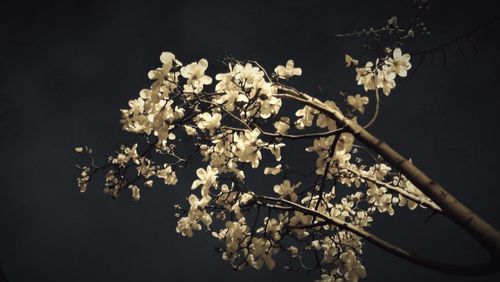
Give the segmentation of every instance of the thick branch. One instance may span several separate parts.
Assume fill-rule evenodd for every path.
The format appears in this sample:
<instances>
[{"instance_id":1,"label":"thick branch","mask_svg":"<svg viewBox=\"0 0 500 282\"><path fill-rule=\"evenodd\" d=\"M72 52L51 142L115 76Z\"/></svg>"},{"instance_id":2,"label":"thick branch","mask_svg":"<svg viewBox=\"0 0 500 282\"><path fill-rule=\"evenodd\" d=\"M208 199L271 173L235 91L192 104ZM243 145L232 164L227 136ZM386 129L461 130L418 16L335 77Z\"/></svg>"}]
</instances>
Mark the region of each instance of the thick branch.
<instances>
[{"instance_id":1,"label":"thick branch","mask_svg":"<svg viewBox=\"0 0 500 282\"><path fill-rule=\"evenodd\" d=\"M432 260L406 250L394 245L371 233L357 226L334 217L330 217L315 210L284 199L265 196L256 196L256 203L259 205L265 205L272 208L286 210L295 210L314 217L320 218L325 221L317 224L319 226L324 224L324 222L337 226L342 229L349 231L367 240L377 246L399 257L418 265L441 272L451 274L465 276L478 276L491 273L495 273L500 271L494 261L484 263L475 265L457 265L444 263ZM310 227L317 227L314 223Z\"/></svg>"},{"instance_id":2,"label":"thick branch","mask_svg":"<svg viewBox=\"0 0 500 282\"><path fill-rule=\"evenodd\" d=\"M500 232L469 209L449 193L440 185L434 181L408 160L384 142L374 136L352 120L347 118L339 111L326 106L324 103L304 93L288 88L281 86L280 89L285 94L277 94L278 97L292 99L304 104L308 105L328 115L341 124L359 140L367 146L382 156L386 161L403 174L417 187L443 210L443 214L451 219L469 233L484 249L488 251L494 260L500 261Z\"/></svg>"},{"instance_id":3,"label":"thick branch","mask_svg":"<svg viewBox=\"0 0 500 282\"><path fill-rule=\"evenodd\" d=\"M263 135L277 138L296 139L310 139L323 137L327 137L342 132L345 128L341 128L329 131L317 133L299 134L287 134L276 132L277 133L267 132L263 130L258 127L261 132ZM237 131L244 131L248 129L246 129L227 126L224 126L221 128Z\"/></svg>"},{"instance_id":4,"label":"thick branch","mask_svg":"<svg viewBox=\"0 0 500 282\"><path fill-rule=\"evenodd\" d=\"M383 187L396 192L400 194L404 197L418 203L419 204L432 209L436 212L441 213L442 213L442 209L437 205L434 202L421 198L417 195L412 194L399 187L391 185L382 181L378 180L374 177L370 177L365 175L363 175L354 170L350 169L348 171L354 174L359 177Z\"/></svg>"}]
</instances>

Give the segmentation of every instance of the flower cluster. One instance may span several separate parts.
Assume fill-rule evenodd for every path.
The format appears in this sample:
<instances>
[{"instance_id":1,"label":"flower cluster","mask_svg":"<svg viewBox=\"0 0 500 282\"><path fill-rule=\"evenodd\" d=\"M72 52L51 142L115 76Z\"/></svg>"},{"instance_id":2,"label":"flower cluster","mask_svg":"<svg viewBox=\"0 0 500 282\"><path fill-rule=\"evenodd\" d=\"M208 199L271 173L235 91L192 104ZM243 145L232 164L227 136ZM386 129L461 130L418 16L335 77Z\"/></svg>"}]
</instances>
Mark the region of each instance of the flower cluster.
<instances>
[{"instance_id":1,"label":"flower cluster","mask_svg":"<svg viewBox=\"0 0 500 282\"><path fill-rule=\"evenodd\" d=\"M87 148L77 147L76 151L91 160L92 165L81 167L78 185L84 193L93 174L103 170L105 174L105 193L116 198L124 188L130 192L134 201L140 200L142 187L151 188L156 178L167 185L179 185L176 169L186 166L192 156L199 151L204 164L198 168L187 199L189 206L185 208L175 205L179 211L176 231L183 236L190 237L204 228L218 240L223 260L230 262L238 270L245 267L274 269L276 265L275 257L280 252L288 253L303 268L305 256L315 256L317 264L311 268L321 271L321 281L357 281L367 275L360 259L363 243L358 231L371 227L374 212L394 214L397 205L414 209L431 201L405 177L399 174L381 160L368 161L359 150L370 151L355 142L355 132L344 130L345 120L337 118L342 112L342 106L331 100L321 101L280 82L302 74L302 69L295 66L293 60L278 66L269 75L257 62L229 60L226 72L216 74L213 91L206 90L214 81L208 73L208 61L203 58L184 66L171 52L165 52L160 55L161 66L149 72L148 76L152 81L150 88L141 90L138 97L128 103L129 108L121 110L123 130L145 136L146 148L141 150L139 145L123 146L103 166L97 167ZM347 55L345 64L356 67L357 80L367 91L381 89L387 96L394 88L396 75L404 77L411 67L409 55L396 48L390 55L359 67L359 62ZM305 151L315 155L311 173L301 173L292 169L282 152L290 140L305 140ZM253 189L245 172L263 167L264 175L280 179L273 188ZM357 115L363 113L369 101L368 97L357 94L345 96L345 105L351 114L349 122L357 123ZM285 98L289 98L304 103L297 109L284 115L280 114ZM187 144L193 145L194 151L186 155ZM305 179L297 180L298 175Z\"/></svg>"},{"instance_id":2,"label":"flower cluster","mask_svg":"<svg viewBox=\"0 0 500 282\"><path fill-rule=\"evenodd\" d=\"M397 48L392 52L392 56L388 56L378 60L374 63L370 61L367 62L364 67L356 67L356 79L358 85L363 85L365 91L371 90L382 89L384 94L388 96L390 94L391 90L395 88L396 84L395 80L396 76L405 77L407 76L407 72L411 67L410 58L410 54L402 54L401 48ZM352 65L354 66L358 65L358 61L346 54L346 66L348 67Z\"/></svg>"}]
</instances>

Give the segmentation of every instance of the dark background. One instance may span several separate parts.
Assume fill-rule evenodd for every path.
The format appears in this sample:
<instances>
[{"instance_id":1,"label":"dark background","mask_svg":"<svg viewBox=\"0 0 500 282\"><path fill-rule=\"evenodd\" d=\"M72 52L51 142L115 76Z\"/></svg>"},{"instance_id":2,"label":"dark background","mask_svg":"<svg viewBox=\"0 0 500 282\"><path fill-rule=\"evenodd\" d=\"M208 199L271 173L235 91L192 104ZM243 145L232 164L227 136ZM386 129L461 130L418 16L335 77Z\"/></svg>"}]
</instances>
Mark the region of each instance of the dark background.
<instances>
[{"instance_id":1,"label":"dark background","mask_svg":"<svg viewBox=\"0 0 500 282\"><path fill-rule=\"evenodd\" d=\"M176 234L172 205L183 200L193 178L193 169L177 172L180 180L177 187L158 186L143 194L141 202L133 203L128 195L114 201L103 195L99 178L83 196L77 191L74 165L80 161L72 149L83 144L91 145L98 156L104 157L131 138L120 131L119 110L143 88L148 87L147 71L159 65L159 56L162 51L172 51L185 64L203 57L213 66L228 53L242 59L256 59L270 69L292 57L303 70L303 76L295 81L300 88L313 94L321 86L321 98L337 97L338 90L362 92L355 84L353 70L343 68L345 53L361 59L371 59L374 55L360 47L367 39L337 38L333 34L384 24L390 16L397 15L404 24L415 12L410 1L164 1L104 1L2 1L0 5L0 150L1 160L0 209L0 254L1 268L10 281L312 281L318 275L273 270L235 272L213 249L215 241L201 231L191 240ZM381 115L371 131L411 159L456 196L496 227L500 227L499 147L498 120L500 65L500 25L496 23L474 35L473 44L463 45L465 60L455 44L446 49L446 65L438 53L432 64L429 58L408 79L397 79L398 86L389 98L383 97ZM451 222L437 216L424 224L428 211L410 212L399 208L394 217L383 216L376 219L371 231L406 248L450 262L473 263L487 258L479 246ZM450 39L442 33L458 35L499 14L495 1L431 1L431 9L424 19L435 34L408 42L404 50L412 52L435 46ZM441 274L409 264L368 244L363 259L368 271L368 281L500 281L499 275L468 279Z\"/></svg>"}]
</instances>

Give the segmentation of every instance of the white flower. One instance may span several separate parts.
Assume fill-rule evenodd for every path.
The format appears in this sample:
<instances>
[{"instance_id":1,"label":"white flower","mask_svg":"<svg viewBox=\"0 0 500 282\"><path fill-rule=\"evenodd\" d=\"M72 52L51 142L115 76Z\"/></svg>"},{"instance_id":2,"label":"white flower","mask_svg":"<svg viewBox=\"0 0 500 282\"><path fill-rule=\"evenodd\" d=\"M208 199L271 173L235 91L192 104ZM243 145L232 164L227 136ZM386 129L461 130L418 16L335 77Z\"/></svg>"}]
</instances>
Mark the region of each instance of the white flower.
<instances>
[{"instance_id":1,"label":"white flower","mask_svg":"<svg viewBox=\"0 0 500 282\"><path fill-rule=\"evenodd\" d=\"M140 188L138 186L134 185L129 185L129 187L128 187L131 191L133 200L135 201L139 201L140 199Z\"/></svg>"},{"instance_id":2,"label":"white flower","mask_svg":"<svg viewBox=\"0 0 500 282\"><path fill-rule=\"evenodd\" d=\"M274 186L274 191L281 196L280 197L280 198L289 199L294 202L296 202L298 198L297 194L293 190L301 184L300 182L296 184L293 186L291 186L291 182L288 180L283 180L285 181L281 184L277 185Z\"/></svg>"},{"instance_id":3,"label":"white flower","mask_svg":"<svg viewBox=\"0 0 500 282\"><path fill-rule=\"evenodd\" d=\"M317 282L344 282L344 280L340 278L338 280L335 276L335 275L322 274L320 277L321 280L314 280Z\"/></svg>"},{"instance_id":4,"label":"white flower","mask_svg":"<svg viewBox=\"0 0 500 282\"><path fill-rule=\"evenodd\" d=\"M148 188L152 188L154 183L153 180L148 180L144 182L144 186Z\"/></svg>"},{"instance_id":5,"label":"white flower","mask_svg":"<svg viewBox=\"0 0 500 282\"><path fill-rule=\"evenodd\" d=\"M288 131L290 127L290 118L286 117L281 117L280 119L273 124L278 133L282 134L286 134Z\"/></svg>"},{"instance_id":6,"label":"white flower","mask_svg":"<svg viewBox=\"0 0 500 282\"><path fill-rule=\"evenodd\" d=\"M175 171L173 171L171 166L164 165L164 169L160 169L156 172L156 176L164 180L165 184L170 185L174 185L178 182Z\"/></svg>"},{"instance_id":7,"label":"white flower","mask_svg":"<svg viewBox=\"0 0 500 282\"><path fill-rule=\"evenodd\" d=\"M145 101L141 98L137 98L139 99L131 100L128 102L130 109L134 114L142 114L144 111Z\"/></svg>"},{"instance_id":8,"label":"white flower","mask_svg":"<svg viewBox=\"0 0 500 282\"><path fill-rule=\"evenodd\" d=\"M193 230L201 230L201 225L195 221L192 220L188 217L184 217L180 219L179 220L176 228L176 232L181 234L190 238L193 236Z\"/></svg>"},{"instance_id":9,"label":"white flower","mask_svg":"<svg viewBox=\"0 0 500 282\"><path fill-rule=\"evenodd\" d=\"M84 166L84 167L81 168L81 172L80 175L77 179L78 187L80 188L80 192L83 193L87 190L87 187L90 180L90 173L91 171L89 167Z\"/></svg>"},{"instance_id":10,"label":"white flower","mask_svg":"<svg viewBox=\"0 0 500 282\"><path fill-rule=\"evenodd\" d=\"M337 254L338 250L334 241L329 237L325 237L321 244L321 249L323 249L323 258L322 262L325 263L331 263L334 261L335 257Z\"/></svg>"},{"instance_id":11,"label":"white flower","mask_svg":"<svg viewBox=\"0 0 500 282\"><path fill-rule=\"evenodd\" d=\"M163 64L162 68L165 72L169 72L173 66L178 65L178 66L182 66L182 63L176 59L174 54L170 52L162 52L162 53L160 56L160 60Z\"/></svg>"},{"instance_id":12,"label":"white flower","mask_svg":"<svg viewBox=\"0 0 500 282\"><path fill-rule=\"evenodd\" d=\"M306 127L310 127L312 124L314 117L314 115L318 113L319 112L315 109L311 107L306 105L304 108L298 110L295 114L297 117L301 117L297 120L296 125L297 129L303 129Z\"/></svg>"},{"instance_id":13,"label":"white flower","mask_svg":"<svg viewBox=\"0 0 500 282\"><path fill-rule=\"evenodd\" d=\"M280 173L281 171L281 167L282 167L280 163L279 165L278 165L274 167L265 167L264 172L264 174L269 175L269 174L274 175L276 175Z\"/></svg>"},{"instance_id":14,"label":"white flower","mask_svg":"<svg viewBox=\"0 0 500 282\"><path fill-rule=\"evenodd\" d=\"M401 77L405 77L407 76L407 72L412 66L410 62L409 63L410 59L411 58L409 54L402 54L402 52L400 48L396 48L393 52L393 57L388 59L386 62L388 66L390 66L395 73Z\"/></svg>"},{"instance_id":15,"label":"white flower","mask_svg":"<svg viewBox=\"0 0 500 282\"><path fill-rule=\"evenodd\" d=\"M239 202L240 202L240 206L242 206L246 205L253 200L254 196L250 193L245 193L241 195Z\"/></svg>"},{"instance_id":16,"label":"white flower","mask_svg":"<svg viewBox=\"0 0 500 282\"><path fill-rule=\"evenodd\" d=\"M295 76L299 76L303 73L302 72L301 68L294 68L294 61L292 60L288 60L286 64L286 66L280 65L277 66L274 71L281 78L287 79L292 77Z\"/></svg>"},{"instance_id":17,"label":"white flower","mask_svg":"<svg viewBox=\"0 0 500 282\"><path fill-rule=\"evenodd\" d=\"M295 211L293 216L290 220L289 225L292 226L297 227L301 226L308 225L311 223L311 218L305 215L301 212ZM297 235L298 238L301 239L308 236L309 232L304 229L298 228L294 228L291 232Z\"/></svg>"},{"instance_id":18,"label":"white flower","mask_svg":"<svg viewBox=\"0 0 500 282\"><path fill-rule=\"evenodd\" d=\"M121 150L116 157L112 159L112 163L120 166L124 166L131 160L135 163L139 164L138 163L138 161L137 144L134 144L131 148L123 146L120 148Z\"/></svg>"},{"instance_id":19,"label":"white flower","mask_svg":"<svg viewBox=\"0 0 500 282\"><path fill-rule=\"evenodd\" d=\"M379 70L375 78L375 83L377 88L381 88L383 89L383 93L387 96L389 95L391 90L396 86L395 80L396 74L392 69L387 66L383 66L382 70Z\"/></svg>"},{"instance_id":20,"label":"white flower","mask_svg":"<svg viewBox=\"0 0 500 282\"><path fill-rule=\"evenodd\" d=\"M200 119L197 124L198 128L203 129L208 129L212 134L215 129L216 129L220 127L220 122L222 117L221 114L217 113L211 114L207 112L203 113L204 114L199 115Z\"/></svg>"},{"instance_id":21,"label":"white flower","mask_svg":"<svg viewBox=\"0 0 500 282\"><path fill-rule=\"evenodd\" d=\"M206 170L202 168L197 169L196 173L199 178L193 182L191 189L195 189L199 187L201 184L202 188L202 196L204 197L208 195L208 192L211 187L216 185L218 170L217 168L213 168L209 165L208 165Z\"/></svg>"},{"instance_id":22,"label":"white flower","mask_svg":"<svg viewBox=\"0 0 500 282\"><path fill-rule=\"evenodd\" d=\"M265 217L263 221L264 226L261 227L256 230L257 233L260 233L264 231L270 235L274 241L278 241L282 238L280 232L283 227L283 221L282 223L283 218L280 216L279 220L275 218L273 218Z\"/></svg>"},{"instance_id":23,"label":"white flower","mask_svg":"<svg viewBox=\"0 0 500 282\"><path fill-rule=\"evenodd\" d=\"M305 150L308 152L317 152L319 156L320 155L324 155L322 154L327 151L330 147L333 141L333 137L331 136L327 137L322 137L315 139L314 139L312 147L307 147Z\"/></svg>"},{"instance_id":24,"label":"white flower","mask_svg":"<svg viewBox=\"0 0 500 282\"><path fill-rule=\"evenodd\" d=\"M251 253L248 255L247 261L251 266L257 269L260 269L264 263L265 263L269 271L275 267L275 263L271 255L278 250L269 247L271 247L270 241L262 238L252 238L252 243L250 246Z\"/></svg>"},{"instance_id":25,"label":"white flower","mask_svg":"<svg viewBox=\"0 0 500 282\"><path fill-rule=\"evenodd\" d=\"M346 54L345 57L346 67L350 67L351 65L353 66L357 66L359 62L358 60L352 58L350 55Z\"/></svg>"},{"instance_id":26,"label":"white flower","mask_svg":"<svg viewBox=\"0 0 500 282\"><path fill-rule=\"evenodd\" d=\"M192 136L196 135L196 129L190 126L186 125L184 125L184 128L187 135Z\"/></svg>"},{"instance_id":27,"label":"white flower","mask_svg":"<svg viewBox=\"0 0 500 282\"><path fill-rule=\"evenodd\" d=\"M210 196L206 196L199 199L194 194L190 195L188 199L190 206L188 217L193 221L201 220L208 228L212 222L212 217L207 212L205 208L209 203L211 199L211 197Z\"/></svg>"},{"instance_id":28,"label":"white flower","mask_svg":"<svg viewBox=\"0 0 500 282\"><path fill-rule=\"evenodd\" d=\"M282 104L282 100L274 96L277 92L277 87L272 85L271 83L263 83L260 88L259 103L260 101L260 117L265 119L269 118L273 114L277 114Z\"/></svg>"},{"instance_id":29,"label":"white flower","mask_svg":"<svg viewBox=\"0 0 500 282\"><path fill-rule=\"evenodd\" d=\"M226 73L220 73L215 76L216 80L221 82L217 83L215 87L216 92L225 92L234 90L238 90L238 86L234 83L233 79L234 79L236 74L233 70L232 65L229 65L229 68L230 72Z\"/></svg>"},{"instance_id":30,"label":"white flower","mask_svg":"<svg viewBox=\"0 0 500 282\"><path fill-rule=\"evenodd\" d=\"M205 85L208 85L212 83L212 78L204 74L208 66L208 61L205 59L200 59L198 63L194 62L181 68L180 72L183 77L187 79L187 83L194 86L196 88L201 88Z\"/></svg>"},{"instance_id":31,"label":"white flower","mask_svg":"<svg viewBox=\"0 0 500 282\"><path fill-rule=\"evenodd\" d=\"M354 139L354 135L350 133L345 132L341 134L340 139L337 145L337 150L344 150L345 152L349 152L352 150Z\"/></svg>"},{"instance_id":32,"label":"white flower","mask_svg":"<svg viewBox=\"0 0 500 282\"><path fill-rule=\"evenodd\" d=\"M233 139L235 143L232 147L231 151L237 156L239 161L244 162L250 162L252 167L253 168L257 168L261 159L262 159L262 154L259 147L266 144L260 139L258 139L260 133L259 129L256 128L251 131L246 129L244 132L234 133Z\"/></svg>"},{"instance_id":33,"label":"white flower","mask_svg":"<svg viewBox=\"0 0 500 282\"><path fill-rule=\"evenodd\" d=\"M392 168L384 163L379 163L381 164L376 164L370 168L369 173L375 176L377 180L384 180L385 176L392 170Z\"/></svg>"},{"instance_id":34,"label":"white flower","mask_svg":"<svg viewBox=\"0 0 500 282\"><path fill-rule=\"evenodd\" d=\"M375 90L375 80L373 68L373 63L371 62L367 62L364 67L357 67L356 70L357 75L356 76L357 84L359 85L363 85L365 91L371 90Z\"/></svg>"},{"instance_id":35,"label":"white flower","mask_svg":"<svg viewBox=\"0 0 500 282\"><path fill-rule=\"evenodd\" d=\"M378 211L382 213L386 212L390 215L394 215L394 210L392 205L393 203L393 197L390 193L386 193L386 188L382 187L378 187L373 184L371 184L372 186L367 190L368 202L372 204Z\"/></svg>"},{"instance_id":36,"label":"white flower","mask_svg":"<svg viewBox=\"0 0 500 282\"><path fill-rule=\"evenodd\" d=\"M226 109L231 112L234 111L236 101L237 102L248 102L247 96L243 93L242 93L240 88L234 81L236 77L237 73L233 69L231 65L229 66L230 72L226 73L220 73L216 75L216 80L221 81L215 86L215 91L218 93L225 92L221 96L213 100L219 104L225 104Z\"/></svg>"},{"instance_id":37,"label":"white flower","mask_svg":"<svg viewBox=\"0 0 500 282\"><path fill-rule=\"evenodd\" d=\"M365 96L361 96L360 94L356 94L355 96L349 95L347 98L347 102L356 110L362 113L364 112L364 105L368 104L369 100L369 98Z\"/></svg>"},{"instance_id":38,"label":"white flower","mask_svg":"<svg viewBox=\"0 0 500 282\"><path fill-rule=\"evenodd\" d=\"M249 63L248 63L244 66L243 66L239 64L235 65L234 69L233 70L236 75L235 76L236 80L243 86L247 89L254 87L254 86L259 84L263 79L264 75L263 71Z\"/></svg>"},{"instance_id":39,"label":"white flower","mask_svg":"<svg viewBox=\"0 0 500 282\"><path fill-rule=\"evenodd\" d=\"M236 222L232 221L227 221L225 224L225 228L219 231L218 233L214 232L211 234L215 237L225 242L226 249L223 253L223 259L226 260L233 261L238 256L237 252L240 245L244 241L248 241L249 226L245 222L245 218L243 217Z\"/></svg>"},{"instance_id":40,"label":"white flower","mask_svg":"<svg viewBox=\"0 0 500 282\"><path fill-rule=\"evenodd\" d=\"M316 125L321 128L323 128L327 127L329 131L335 130L337 127L336 123L334 120L322 113L320 113L317 118ZM328 100L323 103L330 109L339 111L341 110L337 107L335 102Z\"/></svg>"},{"instance_id":41,"label":"white flower","mask_svg":"<svg viewBox=\"0 0 500 282\"><path fill-rule=\"evenodd\" d=\"M344 278L348 281L356 282L360 279L365 278L367 274L365 269L363 265L357 259L356 255L353 250L348 250L340 255L340 262L339 260L340 265L338 270L339 274L343 274Z\"/></svg>"},{"instance_id":42,"label":"white flower","mask_svg":"<svg viewBox=\"0 0 500 282\"><path fill-rule=\"evenodd\" d=\"M400 177L395 176L393 179L393 184L403 188L403 189L412 194L417 196L421 199L430 202L432 201L412 183L407 179L404 176L400 178ZM398 194L398 198L399 198L398 204L399 206L403 206L407 205L409 209L413 210L414 209L419 205L418 203L409 199L405 197L400 194Z\"/></svg>"},{"instance_id":43,"label":"white flower","mask_svg":"<svg viewBox=\"0 0 500 282\"><path fill-rule=\"evenodd\" d=\"M283 143L278 143L276 144L270 144L265 148L267 149L273 154L277 162L281 160L281 148L285 146L285 144Z\"/></svg>"}]
</instances>

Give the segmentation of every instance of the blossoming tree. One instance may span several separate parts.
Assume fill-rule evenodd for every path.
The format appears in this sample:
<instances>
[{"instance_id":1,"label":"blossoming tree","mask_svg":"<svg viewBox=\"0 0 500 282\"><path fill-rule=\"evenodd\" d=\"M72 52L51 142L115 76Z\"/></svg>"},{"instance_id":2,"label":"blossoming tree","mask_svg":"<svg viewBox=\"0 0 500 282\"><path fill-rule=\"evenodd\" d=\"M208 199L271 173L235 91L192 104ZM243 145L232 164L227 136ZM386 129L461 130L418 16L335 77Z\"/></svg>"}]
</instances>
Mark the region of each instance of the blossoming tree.
<instances>
[{"instance_id":1,"label":"blossoming tree","mask_svg":"<svg viewBox=\"0 0 500 282\"><path fill-rule=\"evenodd\" d=\"M103 172L105 176L104 192L114 198L127 190L137 202L143 188L151 188L156 180L174 186L178 181L175 171L186 166L195 154L200 154L205 165L196 169L197 178L192 184L188 203L175 206L179 210L176 231L183 236L193 237L196 231L207 229L221 245L221 257L238 270L248 267L273 269L276 265L275 255L281 251L295 259L298 269L317 270L320 281L357 281L367 275L360 258L366 241L415 264L442 272L460 275L479 275L499 271L500 233L462 204L411 162L366 130L377 118L381 95L389 96L396 87L396 77L405 77L411 68L410 57L399 48L392 48L380 57L361 65L357 60L346 54L346 67L354 68L356 83L364 88L364 94L344 94L339 101L317 99L289 85L290 79L303 73L291 60L269 72L256 61L226 60L227 71L211 76L207 74L208 62L204 59L184 65L169 51L160 55L161 66L147 73L153 84L147 89L141 90L137 99L129 101L127 109L121 110L123 130L144 136L144 144L124 145L101 166L96 165L89 147L77 147L76 151L88 159L89 164L82 166L78 184L81 192L85 192L89 182L96 173ZM411 209L424 208L449 218L462 227L490 253L492 260L476 265L454 265L435 261L405 250L367 231L376 213L394 215L398 207ZM304 152L314 155L315 160L311 166L291 167L282 157L291 143L307 144ZM252 187L245 176L253 169L277 181L273 187ZM376 113L364 123L357 122L371 103ZM188 154L180 154L186 148L195 148ZM310 172L304 167L314 167Z\"/></svg>"}]
</instances>

